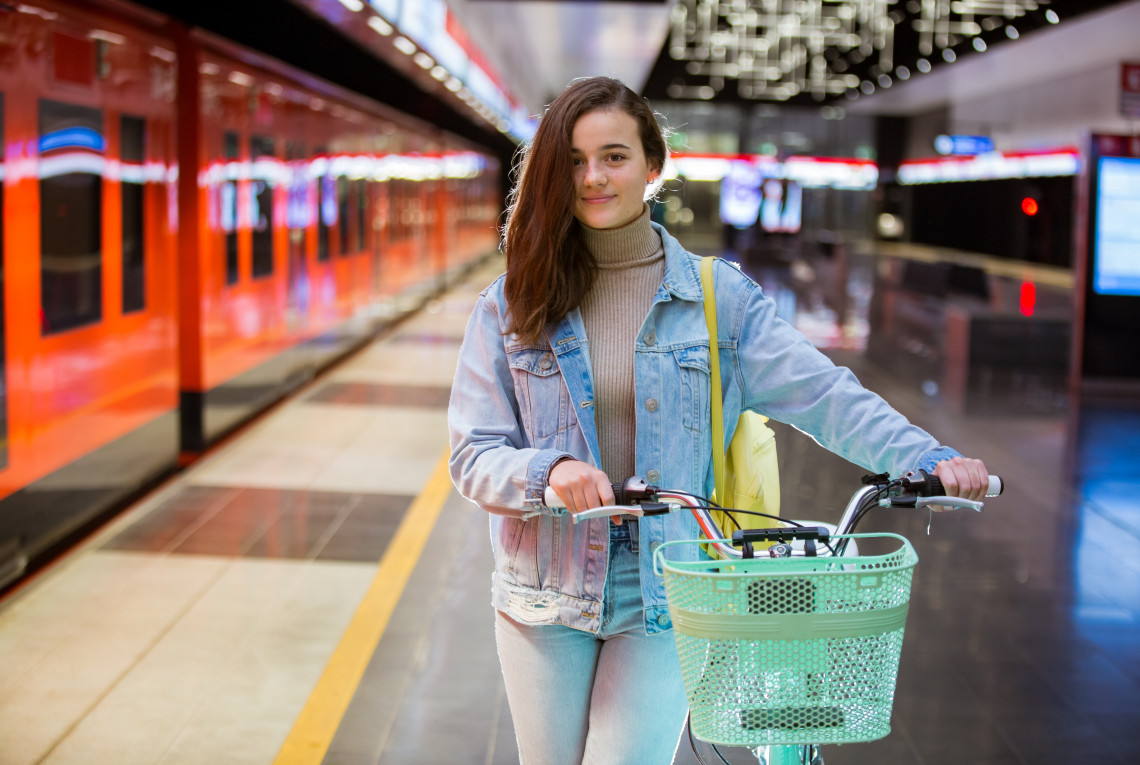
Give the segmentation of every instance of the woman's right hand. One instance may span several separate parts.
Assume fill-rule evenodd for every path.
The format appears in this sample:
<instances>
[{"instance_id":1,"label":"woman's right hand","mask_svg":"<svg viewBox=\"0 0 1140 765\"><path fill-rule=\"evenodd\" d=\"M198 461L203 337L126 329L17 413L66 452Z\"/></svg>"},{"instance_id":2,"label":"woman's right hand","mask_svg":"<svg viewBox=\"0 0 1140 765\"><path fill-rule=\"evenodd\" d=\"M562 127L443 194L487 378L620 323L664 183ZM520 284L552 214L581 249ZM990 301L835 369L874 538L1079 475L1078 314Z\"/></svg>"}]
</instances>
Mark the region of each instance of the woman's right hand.
<instances>
[{"instance_id":1,"label":"woman's right hand","mask_svg":"<svg viewBox=\"0 0 1140 765\"><path fill-rule=\"evenodd\" d=\"M608 476L602 471L578 460L566 460L555 464L549 475L548 484L562 500L570 513L575 513L596 507L613 504L615 500L611 481ZM612 516L615 524L621 524L620 516Z\"/></svg>"}]
</instances>

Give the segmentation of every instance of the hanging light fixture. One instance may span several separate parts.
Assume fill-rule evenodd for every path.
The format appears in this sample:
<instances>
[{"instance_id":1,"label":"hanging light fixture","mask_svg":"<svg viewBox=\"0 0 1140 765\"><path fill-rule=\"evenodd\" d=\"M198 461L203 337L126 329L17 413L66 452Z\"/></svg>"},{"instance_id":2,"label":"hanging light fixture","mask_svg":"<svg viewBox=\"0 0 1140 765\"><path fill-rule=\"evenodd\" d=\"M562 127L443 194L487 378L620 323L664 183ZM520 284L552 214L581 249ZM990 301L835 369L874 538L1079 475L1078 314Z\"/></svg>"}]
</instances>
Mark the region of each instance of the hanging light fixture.
<instances>
[{"instance_id":1,"label":"hanging light fixture","mask_svg":"<svg viewBox=\"0 0 1140 765\"><path fill-rule=\"evenodd\" d=\"M895 79L906 80L918 62L938 58L951 62L965 50L953 50L966 40L973 51L984 51L987 46L980 36L990 32L1012 38L1018 34L1014 23L1049 6L1051 0L678 0L672 11L667 49L670 59L684 64L684 76L675 77L666 90L673 98L712 98L735 84L736 95L743 98L782 101L807 97L819 102L852 91L856 93L889 86ZM1053 24L1057 14L1050 8L1048 21Z\"/></svg>"}]
</instances>

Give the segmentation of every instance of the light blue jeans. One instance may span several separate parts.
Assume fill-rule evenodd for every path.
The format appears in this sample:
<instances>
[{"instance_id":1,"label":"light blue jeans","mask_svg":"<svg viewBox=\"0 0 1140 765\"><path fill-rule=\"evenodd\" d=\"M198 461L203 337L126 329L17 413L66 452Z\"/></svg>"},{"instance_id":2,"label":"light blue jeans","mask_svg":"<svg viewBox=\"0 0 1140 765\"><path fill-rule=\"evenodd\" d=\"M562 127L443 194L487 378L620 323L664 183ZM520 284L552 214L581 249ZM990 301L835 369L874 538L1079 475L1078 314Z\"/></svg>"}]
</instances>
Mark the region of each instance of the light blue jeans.
<instances>
[{"instance_id":1,"label":"light blue jeans","mask_svg":"<svg viewBox=\"0 0 1140 765\"><path fill-rule=\"evenodd\" d=\"M646 635L637 552L632 550L627 526L612 527L609 571L605 587L603 621L598 635L560 625L523 625L497 611L496 624L497 645L522 765L666 765L672 762L688 711L672 630Z\"/></svg>"}]
</instances>

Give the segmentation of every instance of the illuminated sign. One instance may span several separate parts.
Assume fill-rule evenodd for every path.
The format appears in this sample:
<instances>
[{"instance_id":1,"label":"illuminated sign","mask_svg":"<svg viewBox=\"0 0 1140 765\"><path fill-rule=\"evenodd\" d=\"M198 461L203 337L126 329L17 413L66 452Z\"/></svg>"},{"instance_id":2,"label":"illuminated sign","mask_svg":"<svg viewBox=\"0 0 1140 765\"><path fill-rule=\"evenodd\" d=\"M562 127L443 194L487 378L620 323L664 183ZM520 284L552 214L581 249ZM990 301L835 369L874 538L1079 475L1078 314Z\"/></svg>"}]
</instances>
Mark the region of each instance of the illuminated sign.
<instances>
[{"instance_id":1,"label":"illuminated sign","mask_svg":"<svg viewBox=\"0 0 1140 765\"><path fill-rule=\"evenodd\" d=\"M475 112L501 131L520 140L528 140L534 133L535 123L510 95L508 89L472 42L445 0L366 0L340 0L341 5L353 11L364 12L367 17L364 22L399 51L405 54L458 97L467 102ZM319 13L325 13L333 24L342 24L341 13L329 14L318 0L306 0L306 4ZM373 36L368 32L369 43L373 42Z\"/></svg>"},{"instance_id":2,"label":"illuminated sign","mask_svg":"<svg viewBox=\"0 0 1140 765\"><path fill-rule=\"evenodd\" d=\"M1140 63L1123 63L1121 70L1121 112L1125 117L1134 118L1140 118Z\"/></svg>"},{"instance_id":3,"label":"illuminated sign","mask_svg":"<svg viewBox=\"0 0 1140 765\"><path fill-rule=\"evenodd\" d=\"M902 185L944 182L1077 175L1080 165L1078 149L1067 147L1047 151L1011 153L993 152L970 157L952 157L903 161L899 166L897 178Z\"/></svg>"},{"instance_id":4,"label":"illuminated sign","mask_svg":"<svg viewBox=\"0 0 1140 765\"><path fill-rule=\"evenodd\" d=\"M676 153L670 156L664 174L666 180L682 176L689 181L722 181L739 162L754 164L761 177L793 181L807 188L828 188L862 190L874 189L878 180L878 166L874 161L860 159L799 156L794 156L781 163L770 155L737 155Z\"/></svg>"},{"instance_id":5,"label":"illuminated sign","mask_svg":"<svg viewBox=\"0 0 1140 765\"><path fill-rule=\"evenodd\" d=\"M940 155L975 155L988 153L994 151L995 147L991 138L984 136L962 135L938 135L934 141L934 148Z\"/></svg>"},{"instance_id":6,"label":"illuminated sign","mask_svg":"<svg viewBox=\"0 0 1140 765\"><path fill-rule=\"evenodd\" d=\"M1101 157L1098 162L1098 177L1095 245L1094 288L1097 293L1108 295L1140 295L1140 258L1136 257L1140 249L1140 158L1128 157Z\"/></svg>"}]
</instances>

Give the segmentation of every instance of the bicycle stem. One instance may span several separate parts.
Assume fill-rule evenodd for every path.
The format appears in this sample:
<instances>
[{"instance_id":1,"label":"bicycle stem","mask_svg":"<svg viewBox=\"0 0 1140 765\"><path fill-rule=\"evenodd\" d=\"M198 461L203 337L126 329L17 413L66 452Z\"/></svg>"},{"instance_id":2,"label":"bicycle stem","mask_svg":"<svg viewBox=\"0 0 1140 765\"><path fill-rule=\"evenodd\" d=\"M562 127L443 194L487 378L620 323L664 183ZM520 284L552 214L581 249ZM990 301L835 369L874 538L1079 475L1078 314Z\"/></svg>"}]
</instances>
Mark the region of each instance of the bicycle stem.
<instances>
[{"instance_id":1,"label":"bicycle stem","mask_svg":"<svg viewBox=\"0 0 1140 765\"><path fill-rule=\"evenodd\" d=\"M849 501L839 522L836 527L836 534L844 534L849 533L858 513L859 509L866 501L879 492L881 487L872 484L865 486L854 494Z\"/></svg>"}]
</instances>

